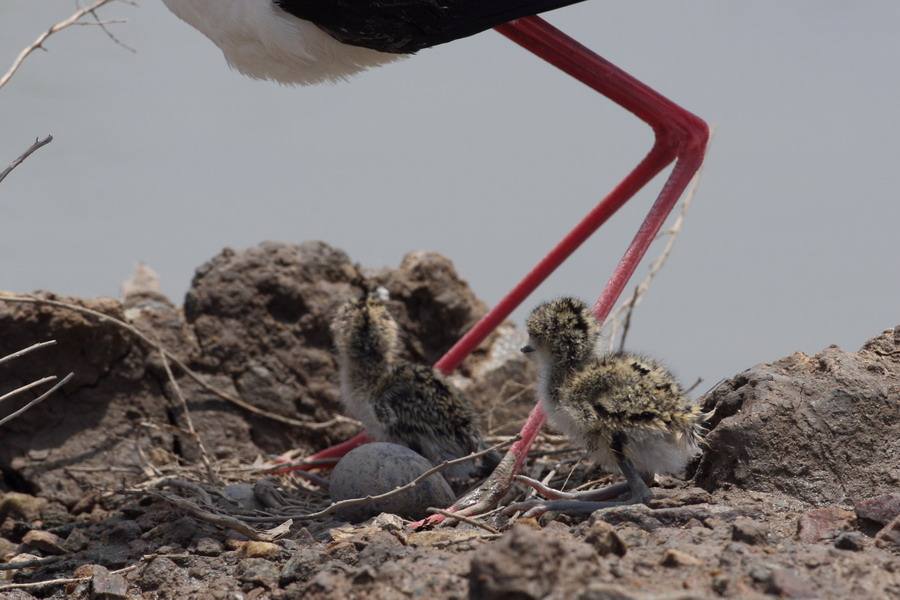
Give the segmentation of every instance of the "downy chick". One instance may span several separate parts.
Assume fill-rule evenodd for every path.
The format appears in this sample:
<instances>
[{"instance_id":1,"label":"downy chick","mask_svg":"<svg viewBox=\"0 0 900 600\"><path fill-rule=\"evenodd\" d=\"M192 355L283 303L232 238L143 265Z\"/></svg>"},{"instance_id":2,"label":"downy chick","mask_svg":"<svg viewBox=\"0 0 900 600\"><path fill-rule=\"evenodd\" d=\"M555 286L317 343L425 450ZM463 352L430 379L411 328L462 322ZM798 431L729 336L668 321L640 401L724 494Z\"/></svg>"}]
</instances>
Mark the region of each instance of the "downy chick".
<instances>
[{"instance_id":1,"label":"downy chick","mask_svg":"<svg viewBox=\"0 0 900 600\"><path fill-rule=\"evenodd\" d=\"M475 414L468 401L431 367L413 364L398 358L399 338L398 327L381 297L371 294L365 297L347 302L339 308L331 326L338 357L342 401L348 415L361 421L375 440L399 444L410 448L436 465L483 449ZM478 474L478 465L471 461L448 468L445 472L449 480L462 480Z\"/></svg>"},{"instance_id":2,"label":"downy chick","mask_svg":"<svg viewBox=\"0 0 900 600\"><path fill-rule=\"evenodd\" d=\"M620 472L625 476L627 484L576 494L557 492L526 478L519 478L558 502L542 504L537 512L552 510L584 512L611 505L648 502L652 496L647 485L657 473L681 474L690 459L700 452L702 413L688 398L671 373L653 360L632 353L620 352L598 356L595 349L599 338L599 324L584 303L572 298L562 298L538 305L527 320L528 344L521 350L533 354L539 366L539 396L550 423L588 451L592 459L611 472ZM598 502L616 497L630 490L630 499L609 503Z\"/></svg>"}]
</instances>

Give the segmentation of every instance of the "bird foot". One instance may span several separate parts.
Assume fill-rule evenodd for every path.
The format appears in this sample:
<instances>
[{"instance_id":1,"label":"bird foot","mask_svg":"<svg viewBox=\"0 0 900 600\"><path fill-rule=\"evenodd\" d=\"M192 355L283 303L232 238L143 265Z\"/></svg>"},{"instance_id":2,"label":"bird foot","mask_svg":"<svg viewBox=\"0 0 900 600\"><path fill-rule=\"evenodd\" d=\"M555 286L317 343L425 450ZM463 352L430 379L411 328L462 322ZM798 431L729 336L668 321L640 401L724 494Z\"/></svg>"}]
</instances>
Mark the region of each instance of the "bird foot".
<instances>
[{"instance_id":1,"label":"bird foot","mask_svg":"<svg viewBox=\"0 0 900 600\"><path fill-rule=\"evenodd\" d=\"M537 491L542 497L512 504L501 511L501 515L508 516L516 512L523 512L526 518L539 516L551 511L567 514L588 514L600 509L639 503L647 503L651 497L646 485L633 486L626 482L618 483L598 489L575 492L566 492L552 488L534 479L517 474L516 479ZM620 500L612 500L621 497L630 490L632 495Z\"/></svg>"},{"instance_id":2,"label":"bird foot","mask_svg":"<svg viewBox=\"0 0 900 600\"><path fill-rule=\"evenodd\" d=\"M631 499L609 502L557 499L559 500L549 500L538 498L515 503L508 506L501 511L502 515L509 516L517 512L523 512L524 518L537 517L549 512L553 512L571 515L580 515L589 514L601 509L639 503Z\"/></svg>"}]
</instances>

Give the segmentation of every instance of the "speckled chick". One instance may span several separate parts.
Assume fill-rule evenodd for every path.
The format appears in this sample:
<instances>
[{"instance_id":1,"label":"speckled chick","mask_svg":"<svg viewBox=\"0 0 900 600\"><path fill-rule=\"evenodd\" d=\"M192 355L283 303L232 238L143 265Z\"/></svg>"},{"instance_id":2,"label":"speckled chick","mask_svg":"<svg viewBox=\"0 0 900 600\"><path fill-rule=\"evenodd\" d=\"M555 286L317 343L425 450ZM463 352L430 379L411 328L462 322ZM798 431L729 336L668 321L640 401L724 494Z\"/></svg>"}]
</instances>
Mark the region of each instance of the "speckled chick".
<instances>
[{"instance_id":1,"label":"speckled chick","mask_svg":"<svg viewBox=\"0 0 900 600\"><path fill-rule=\"evenodd\" d=\"M539 305L526 321L529 341L523 352L532 352L539 366L539 393L541 402L551 424L588 450L592 458L609 471L624 473L634 502L646 502L651 498L646 483L657 473L681 474L689 460L698 453L703 416L699 408L692 404L671 373L653 360L635 354L620 352L598 356L595 349L599 338L599 324L584 303L572 298L562 298Z\"/></svg>"},{"instance_id":2,"label":"speckled chick","mask_svg":"<svg viewBox=\"0 0 900 600\"><path fill-rule=\"evenodd\" d=\"M464 456L484 448L478 429L476 416L468 401L431 367L413 364L398 358L399 338L398 326L381 297L373 294L341 305L331 325L338 359L342 401L348 415L361 421L375 440L405 445L435 464ZM449 467L445 473L448 479L466 479L475 474L478 465L472 461Z\"/></svg>"}]
</instances>

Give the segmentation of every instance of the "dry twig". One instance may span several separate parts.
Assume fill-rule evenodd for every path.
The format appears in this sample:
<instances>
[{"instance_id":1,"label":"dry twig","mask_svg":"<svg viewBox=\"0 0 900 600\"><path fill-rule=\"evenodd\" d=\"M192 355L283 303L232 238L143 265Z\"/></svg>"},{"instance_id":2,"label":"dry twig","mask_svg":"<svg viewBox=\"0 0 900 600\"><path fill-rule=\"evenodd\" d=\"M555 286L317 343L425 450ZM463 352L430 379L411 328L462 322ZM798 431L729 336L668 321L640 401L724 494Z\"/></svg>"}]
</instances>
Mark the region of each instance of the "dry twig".
<instances>
[{"instance_id":1,"label":"dry twig","mask_svg":"<svg viewBox=\"0 0 900 600\"><path fill-rule=\"evenodd\" d=\"M49 134L45 139L41 140L36 138L35 142L24 152L7 167L4 171L0 172L0 183L17 167L34 152L41 147L51 142L53 138Z\"/></svg>"},{"instance_id":2,"label":"dry twig","mask_svg":"<svg viewBox=\"0 0 900 600\"><path fill-rule=\"evenodd\" d=\"M193 440L198 446L202 461L206 469L209 480L213 483L217 483L218 480L209 458L207 451L201 437L196 431L187 403L173 374L166 356L166 352L157 336L157 348L160 355L163 366L180 404L187 424L189 433Z\"/></svg>"},{"instance_id":3,"label":"dry twig","mask_svg":"<svg viewBox=\"0 0 900 600\"><path fill-rule=\"evenodd\" d=\"M33 52L38 49L44 49L43 44L50 36L72 25L95 25L105 29L105 25L113 23L121 23L125 21L104 21L84 22L80 20L87 14L96 15L95 11L105 5L116 0L98 0L90 6L78 10L68 18L50 27L47 31L43 33L31 44L22 50L6 73L0 79L0 89L4 86L18 70L26 58Z\"/></svg>"},{"instance_id":4,"label":"dry twig","mask_svg":"<svg viewBox=\"0 0 900 600\"><path fill-rule=\"evenodd\" d=\"M66 377L40 396L32 400L18 410L0 419L0 426L19 416L45 399L71 379L75 373L69 373ZM22 386L7 393L0 397L0 402L38 386L56 380L57 376L49 376ZM22 357L32 351L56 344L56 340L49 340L49 341L38 343L19 351L13 353L4 357L0 358L0 364L16 358Z\"/></svg>"},{"instance_id":5,"label":"dry twig","mask_svg":"<svg viewBox=\"0 0 900 600\"><path fill-rule=\"evenodd\" d=\"M79 577L63 578L27 583L17 583L4 585L0 586L0 592L19 589L19 590L34 589L39 589L72 583L75 583L92 580L92 576ZM140 565L133 565L117 570L108 572L110 575L126 573L137 568Z\"/></svg>"},{"instance_id":6,"label":"dry twig","mask_svg":"<svg viewBox=\"0 0 900 600\"><path fill-rule=\"evenodd\" d=\"M469 517L443 509L442 509L432 507L427 509L427 512L434 514L439 514L449 518L475 526L485 530L493 534L499 534L499 530L485 523L479 521L475 518Z\"/></svg>"}]
</instances>

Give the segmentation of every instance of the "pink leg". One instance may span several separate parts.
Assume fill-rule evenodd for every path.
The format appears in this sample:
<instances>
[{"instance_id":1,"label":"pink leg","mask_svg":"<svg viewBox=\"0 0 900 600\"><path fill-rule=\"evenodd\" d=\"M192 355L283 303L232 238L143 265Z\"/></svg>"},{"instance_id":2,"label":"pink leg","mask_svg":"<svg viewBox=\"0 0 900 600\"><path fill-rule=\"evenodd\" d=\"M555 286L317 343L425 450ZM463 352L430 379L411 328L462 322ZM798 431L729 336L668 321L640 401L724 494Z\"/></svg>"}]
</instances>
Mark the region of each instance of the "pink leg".
<instances>
[{"instance_id":1,"label":"pink leg","mask_svg":"<svg viewBox=\"0 0 900 600\"><path fill-rule=\"evenodd\" d=\"M294 471L310 470L316 468L330 468L337 464L338 460L351 450L363 444L375 441L365 430L352 438L346 441L323 450L303 459L300 464L289 466L271 471L271 473L278 474Z\"/></svg>"},{"instance_id":2,"label":"pink leg","mask_svg":"<svg viewBox=\"0 0 900 600\"><path fill-rule=\"evenodd\" d=\"M558 266L584 241L641 188L674 160L675 165L659 196L593 308L594 315L601 323L607 316L668 215L702 162L708 137L708 128L702 120L681 108L569 37L538 17L528 17L497 27L497 31L619 104L649 124L655 132L655 142L649 153L621 183L605 198L491 311L434 366L448 374ZM547 417L538 404L532 411L521 432L522 439L513 445L490 478L481 486L456 502L451 509L469 516L491 509L504 495ZM431 524L440 523L446 517L435 515L426 521Z\"/></svg>"}]
</instances>

